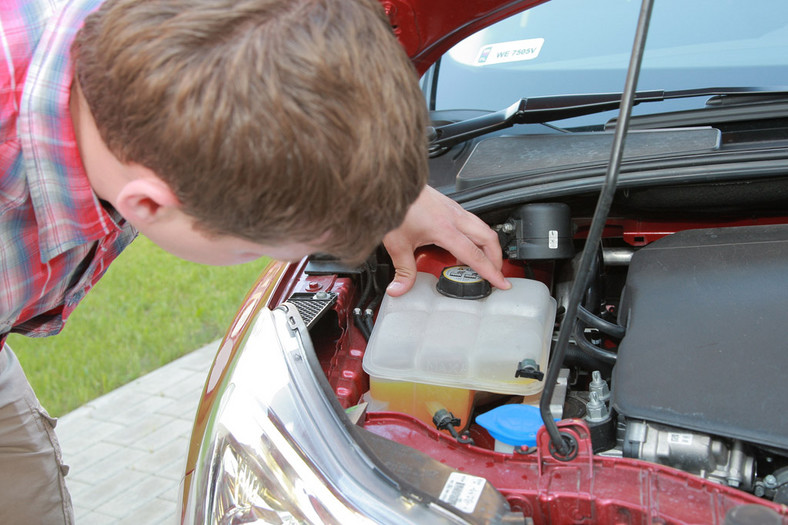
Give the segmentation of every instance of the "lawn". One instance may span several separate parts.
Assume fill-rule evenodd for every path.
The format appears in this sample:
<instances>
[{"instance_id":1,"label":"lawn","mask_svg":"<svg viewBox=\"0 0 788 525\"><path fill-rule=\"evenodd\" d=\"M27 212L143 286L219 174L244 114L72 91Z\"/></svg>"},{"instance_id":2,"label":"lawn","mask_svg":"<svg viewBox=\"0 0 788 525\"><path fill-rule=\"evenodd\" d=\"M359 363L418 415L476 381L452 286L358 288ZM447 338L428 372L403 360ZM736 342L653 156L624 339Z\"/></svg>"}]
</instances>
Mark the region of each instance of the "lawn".
<instances>
[{"instance_id":1,"label":"lawn","mask_svg":"<svg viewBox=\"0 0 788 525\"><path fill-rule=\"evenodd\" d=\"M159 249L146 238L140 237L115 261L106 274L75 310L59 335L47 338L29 338L13 334L7 341L18 357L42 404L55 416L63 415L77 407L222 336L246 293L259 275L265 264L263 260L232 267L208 267L180 260Z\"/></svg>"}]
</instances>

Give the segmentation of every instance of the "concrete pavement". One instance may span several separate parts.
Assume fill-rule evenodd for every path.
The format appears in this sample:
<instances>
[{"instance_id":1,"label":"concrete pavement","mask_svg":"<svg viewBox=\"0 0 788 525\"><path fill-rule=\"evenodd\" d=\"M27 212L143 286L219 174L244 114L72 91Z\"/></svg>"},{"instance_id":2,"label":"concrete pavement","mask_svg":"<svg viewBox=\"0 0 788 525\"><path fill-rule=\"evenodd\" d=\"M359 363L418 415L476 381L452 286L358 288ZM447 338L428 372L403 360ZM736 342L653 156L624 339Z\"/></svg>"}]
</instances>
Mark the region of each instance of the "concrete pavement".
<instances>
[{"instance_id":1,"label":"concrete pavement","mask_svg":"<svg viewBox=\"0 0 788 525\"><path fill-rule=\"evenodd\" d=\"M57 432L63 451L65 463L71 466L67 481L74 505L77 525L152 525L176 523L178 490L183 471L193 419L208 370L218 347L216 341L91 402L59 418Z\"/></svg>"}]
</instances>

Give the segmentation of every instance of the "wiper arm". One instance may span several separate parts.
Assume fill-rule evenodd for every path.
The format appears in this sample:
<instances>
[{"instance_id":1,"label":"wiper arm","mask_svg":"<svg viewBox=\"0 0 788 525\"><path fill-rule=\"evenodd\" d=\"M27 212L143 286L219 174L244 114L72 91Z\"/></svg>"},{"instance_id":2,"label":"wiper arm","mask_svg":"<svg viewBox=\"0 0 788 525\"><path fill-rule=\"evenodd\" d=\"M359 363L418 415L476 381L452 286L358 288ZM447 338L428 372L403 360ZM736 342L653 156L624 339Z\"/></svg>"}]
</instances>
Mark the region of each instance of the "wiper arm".
<instances>
[{"instance_id":1,"label":"wiper arm","mask_svg":"<svg viewBox=\"0 0 788 525\"><path fill-rule=\"evenodd\" d=\"M523 98L507 108L489 114L459 122L433 128L430 133L430 152L436 154L467 140L519 124L527 124L542 123L618 109L623 93L593 93L588 94L546 96ZM740 96L742 101L766 95L788 95L788 88L728 87L726 88L705 88L669 91L660 90L644 91L635 93L633 103L652 102L681 98L704 96L715 97L708 102L711 106L722 99L736 101Z\"/></svg>"},{"instance_id":2,"label":"wiper arm","mask_svg":"<svg viewBox=\"0 0 788 525\"><path fill-rule=\"evenodd\" d=\"M434 128L430 144L430 152L440 151L470 139L519 124L540 123L580 116L617 109L621 100L621 93L597 93L593 94L563 95L523 98L507 108L482 116ZM664 91L659 90L636 93L635 102L664 100Z\"/></svg>"}]
</instances>

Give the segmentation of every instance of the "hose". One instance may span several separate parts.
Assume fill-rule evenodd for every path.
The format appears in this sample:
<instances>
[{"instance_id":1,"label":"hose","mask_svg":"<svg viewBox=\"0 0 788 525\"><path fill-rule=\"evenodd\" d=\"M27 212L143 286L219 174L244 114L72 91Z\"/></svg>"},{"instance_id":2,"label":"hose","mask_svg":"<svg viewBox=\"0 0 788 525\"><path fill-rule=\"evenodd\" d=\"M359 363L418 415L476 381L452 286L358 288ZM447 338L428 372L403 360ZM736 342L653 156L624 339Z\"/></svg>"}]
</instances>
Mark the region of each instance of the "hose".
<instances>
[{"instance_id":1,"label":"hose","mask_svg":"<svg viewBox=\"0 0 788 525\"><path fill-rule=\"evenodd\" d=\"M576 344L570 344L567 348L564 360L564 367L575 367L588 370L599 370L605 376L609 376L612 370L612 365L602 360L597 359L581 350Z\"/></svg>"},{"instance_id":2,"label":"hose","mask_svg":"<svg viewBox=\"0 0 788 525\"><path fill-rule=\"evenodd\" d=\"M603 333L615 338L620 339L624 337L626 331L625 328L615 323L609 322L593 314L581 305L578 305L577 317L588 326L596 329Z\"/></svg>"},{"instance_id":3,"label":"hose","mask_svg":"<svg viewBox=\"0 0 788 525\"><path fill-rule=\"evenodd\" d=\"M609 365L614 365L618 355L615 353L598 347L587 340L584 333L585 327L582 323L576 323L573 335L574 335L575 343L579 349L593 358Z\"/></svg>"}]
</instances>

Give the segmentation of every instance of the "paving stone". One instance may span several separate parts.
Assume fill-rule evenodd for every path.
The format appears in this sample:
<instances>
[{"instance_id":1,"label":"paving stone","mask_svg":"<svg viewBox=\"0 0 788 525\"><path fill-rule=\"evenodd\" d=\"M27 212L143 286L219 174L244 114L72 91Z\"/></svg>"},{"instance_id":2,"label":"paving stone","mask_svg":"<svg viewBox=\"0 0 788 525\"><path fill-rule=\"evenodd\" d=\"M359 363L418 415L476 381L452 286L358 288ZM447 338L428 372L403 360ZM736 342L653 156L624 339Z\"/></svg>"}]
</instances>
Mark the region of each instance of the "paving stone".
<instances>
[{"instance_id":1,"label":"paving stone","mask_svg":"<svg viewBox=\"0 0 788 525\"><path fill-rule=\"evenodd\" d=\"M167 395L171 392L179 392L178 384L191 379L196 372L173 366L165 369L160 369L151 373L136 381L134 386L137 392L148 394L154 394Z\"/></svg>"},{"instance_id":2,"label":"paving stone","mask_svg":"<svg viewBox=\"0 0 788 525\"><path fill-rule=\"evenodd\" d=\"M85 507L80 504L80 502L76 501L72 498L72 504L74 512L76 522L81 524L80 518L84 517L93 512L92 508Z\"/></svg>"},{"instance_id":3,"label":"paving stone","mask_svg":"<svg viewBox=\"0 0 788 525\"><path fill-rule=\"evenodd\" d=\"M144 472L162 475L172 479L172 475L163 473L171 468L176 468L178 472L174 479L178 480L183 474L183 468L185 464L186 455L188 451L188 445L189 439L185 436L181 436L165 445L151 453L141 457L131 466L135 469Z\"/></svg>"},{"instance_id":4,"label":"paving stone","mask_svg":"<svg viewBox=\"0 0 788 525\"><path fill-rule=\"evenodd\" d=\"M69 477L79 481L96 485L101 485L106 479L111 478L125 471L134 470L130 467L143 456L147 453L136 449L124 448L119 448L117 453L113 454L90 466L85 468L75 465L69 473Z\"/></svg>"},{"instance_id":5,"label":"paving stone","mask_svg":"<svg viewBox=\"0 0 788 525\"><path fill-rule=\"evenodd\" d=\"M84 405L64 415L57 418L57 428L60 429L69 425L71 421L76 422L81 421L81 419L88 416L94 409L94 407L88 405Z\"/></svg>"},{"instance_id":6,"label":"paving stone","mask_svg":"<svg viewBox=\"0 0 788 525\"><path fill-rule=\"evenodd\" d=\"M179 436L189 435L192 428L191 422L180 419L170 419L166 424L140 438L128 446L137 449L150 451L167 445L173 441L177 440Z\"/></svg>"},{"instance_id":7,"label":"paving stone","mask_svg":"<svg viewBox=\"0 0 788 525\"><path fill-rule=\"evenodd\" d=\"M87 406L94 407L94 412L90 415L93 419L104 420L109 417L117 410L122 407L125 408L132 407L139 403L143 402L148 397L148 393L140 391L135 388L131 385L127 384L114 391L111 396L105 395L87 403Z\"/></svg>"},{"instance_id":8,"label":"paving stone","mask_svg":"<svg viewBox=\"0 0 788 525\"><path fill-rule=\"evenodd\" d=\"M177 389L173 389L172 393L178 396L174 398L180 401L197 399L198 403L202 394L207 376L207 372L191 380L190 384L178 385L182 388Z\"/></svg>"},{"instance_id":9,"label":"paving stone","mask_svg":"<svg viewBox=\"0 0 788 525\"><path fill-rule=\"evenodd\" d=\"M125 517L136 513L137 510L143 510L147 504L164 492L172 490L172 484L170 480L160 478L153 476L147 476L138 483L122 491L95 509L98 512L112 516L117 519L121 519Z\"/></svg>"},{"instance_id":10,"label":"paving stone","mask_svg":"<svg viewBox=\"0 0 788 525\"><path fill-rule=\"evenodd\" d=\"M144 400L134 406L126 407L119 407L118 410L107 418L108 421L124 425L125 426L137 424L150 417L151 413L157 413L160 408L172 402L172 400L166 396L158 395L148 395Z\"/></svg>"},{"instance_id":11,"label":"paving stone","mask_svg":"<svg viewBox=\"0 0 788 525\"><path fill-rule=\"evenodd\" d=\"M82 492L79 504L84 507L94 510L117 495L149 477L146 473L132 471L123 469L90 489Z\"/></svg>"},{"instance_id":12,"label":"paving stone","mask_svg":"<svg viewBox=\"0 0 788 525\"><path fill-rule=\"evenodd\" d=\"M214 342L179 359L177 362L179 366L198 372L207 373L218 350L218 342Z\"/></svg>"},{"instance_id":13,"label":"paving stone","mask_svg":"<svg viewBox=\"0 0 788 525\"><path fill-rule=\"evenodd\" d=\"M132 446L141 439L166 425L172 418L156 414L152 414L135 424L125 426L117 431L107 436L103 441L120 445L128 446Z\"/></svg>"},{"instance_id":14,"label":"paving stone","mask_svg":"<svg viewBox=\"0 0 788 525\"><path fill-rule=\"evenodd\" d=\"M56 432L65 457L69 457L75 455L81 451L89 448L102 441L108 436L124 429L123 425L113 423L94 420L91 418L86 418L82 421L77 423L70 429L62 429L58 426Z\"/></svg>"},{"instance_id":15,"label":"paving stone","mask_svg":"<svg viewBox=\"0 0 788 525\"><path fill-rule=\"evenodd\" d=\"M184 451L184 457L171 462L161 467L156 474L159 477L168 479L178 484L184 475L186 459L185 458L186 451Z\"/></svg>"},{"instance_id":16,"label":"paving stone","mask_svg":"<svg viewBox=\"0 0 788 525\"><path fill-rule=\"evenodd\" d=\"M78 525L106 525L111 524L116 520L111 516L91 511L83 514L77 514L75 511L75 520Z\"/></svg>"},{"instance_id":17,"label":"paving stone","mask_svg":"<svg viewBox=\"0 0 788 525\"><path fill-rule=\"evenodd\" d=\"M86 490L94 486L90 483L87 483L74 479L69 475L66 479L67 488L72 498L72 504L76 501L80 501L80 495Z\"/></svg>"},{"instance_id":18,"label":"paving stone","mask_svg":"<svg viewBox=\"0 0 788 525\"><path fill-rule=\"evenodd\" d=\"M182 400L168 398L168 403L157 409L155 413L175 418L185 418L193 421L198 406L200 393L195 394Z\"/></svg>"},{"instance_id":19,"label":"paving stone","mask_svg":"<svg viewBox=\"0 0 788 525\"><path fill-rule=\"evenodd\" d=\"M72 469L67 479L79 525L108 524L171 524L177 522L177 503L193 421L208 371L218 346L217 341L87 404L60 418L57 430L66 462Z\"/></svg>"},{"instance_id":20,"label":"paving stone","mask_svg":"<svg viewBox=\"0 0 788 525\"><path fill-rule=\"evenodd\" d=\"M177 511L177 506L176 506L171 515L159 522L154 525L171 525L175 523L179 523L179 517Z\"/></svg>"},{"instance_id":21,"label":"paving stone","mask_svg":"<svg viewBox=\"0 0 788 525\"><path fill-rule=\"evenodd\" d=\"M95 464L114 454L116 455L122 452L123 447L102 442L98 442L77 452L74 450L63 450L65 463L71 467L72 474L77 471L83 471Z\"/></svg>"},{"instance_id":22,"label":"paving stone","mask_svg":"<svg viewBox=\"0 0 788 525\"><path fill-rule=\"evenodd\" d=\"M119 525L135 525L148 524L152 525L163 524L174 525L176 522L177 511L176 504L156 497L155 499L147 501L144 505L134 510L134 511L116 523Z\"/></svg>"}]
</instances>

